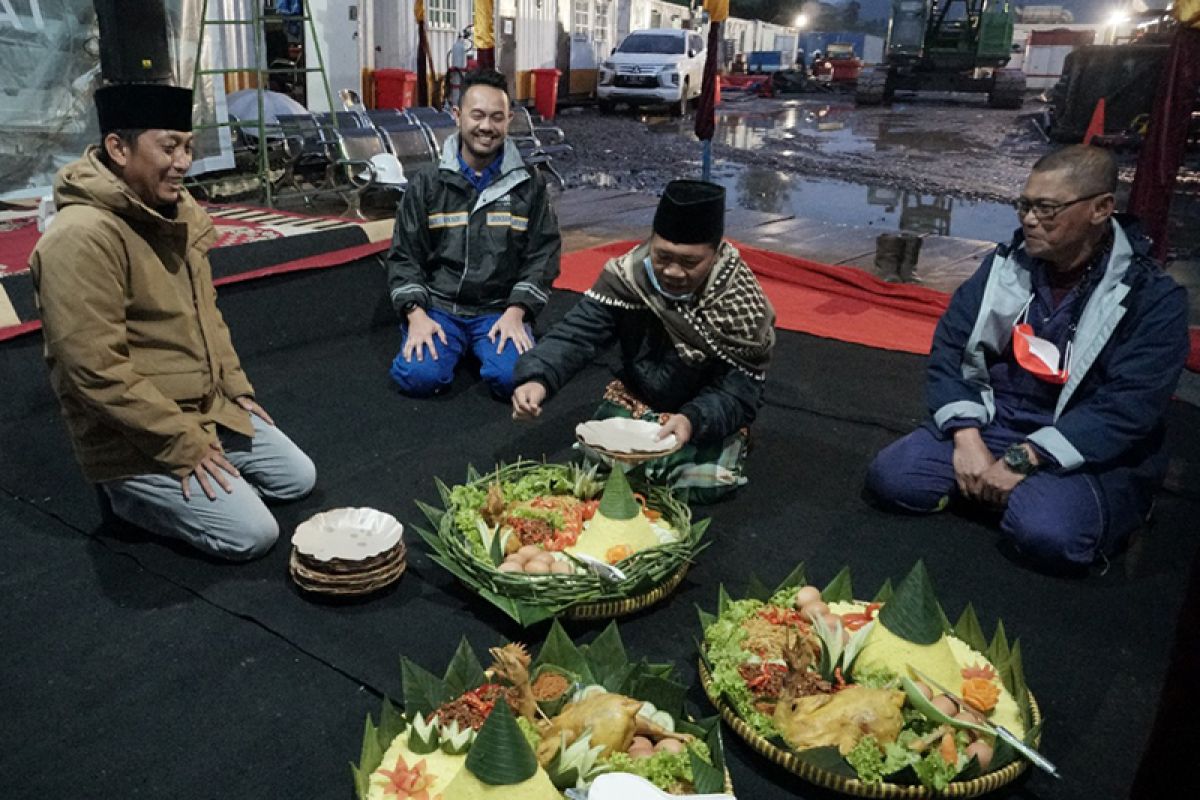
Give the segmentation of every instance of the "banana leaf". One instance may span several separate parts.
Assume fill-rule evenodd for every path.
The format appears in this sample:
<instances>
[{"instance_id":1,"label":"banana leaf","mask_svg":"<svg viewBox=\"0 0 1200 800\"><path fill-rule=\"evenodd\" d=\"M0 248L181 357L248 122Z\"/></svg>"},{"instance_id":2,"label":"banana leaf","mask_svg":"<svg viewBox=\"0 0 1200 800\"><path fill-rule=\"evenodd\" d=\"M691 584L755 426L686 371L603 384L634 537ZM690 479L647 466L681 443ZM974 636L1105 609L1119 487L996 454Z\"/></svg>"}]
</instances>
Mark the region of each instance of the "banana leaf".
<instances>
[{"instance_id":1,"label":"banana leaf","mask_svg":"<svg viewBox=\"0 0 1200 800\"><path fill-rule=\"evenodd\" d=\"M406 729L407 722L403 715L394 705L386 695L383 701L379 726L378 727L377 736L381 749L386 750L392 741Z\"/></svg>"},{"instance_id":2,"label":"banana leaf","mask_svg":"<svg viewBox=\"0 0 1200 800\"><path fill-rule=\"evenodd\" d=\"M836 747L826 746L798 751L792 750L793 756L800 761L822 770L845 778L854 779L858 778L857 772L844 758ZM790 749L784 744L785 749Z\"/></svg>"},{"instance_id":3,"label":"banana leaf","mask_svg":"<svg viewBox=\"0 0 1200 800\"><path fill-rule=\"evenodd\" d=\"M616 691L628 679L629 673L628 669L629 659L615 623L610 622L603 632L590 644L579 648L590 669L594 681L610 691Z\"/></svg>"},{"instance_id":4,"label":"banana leaf","mask_svg":"<svg viewBox=\"0 0 1200 800\"><path fill-rule=\"evenodd\" d=\"M465 635L461 640L447 668L443 680L446 691L451 698L456 697L483 684L486 679L483 668Z\"/></svg>"},{"instance_id":5,"label":"banana leaf","mask_svg":"<svg viewBox=\"0 0 1200 800\"><path fill-rule=\"evenodd\" d=\"M632 685L631 693L638 698L652 703L656 708L667 712L676 720L680 719L683 714L684 700L688 689L683 683L656 676L648 675L638 678Z\"/></svg>"},{"instance_id":6,"label":"banana leaf","mask_svg":"<svg viewBox=\"0 0 1200 800\"><path fill-rule=\"evenodd\" d=\"M589 664L583 654L570 638L558 620L554 620L543 645L533 663L535 668L545 664L553 664L580 676L581 682L592 684L597 682Z\"/></svg>"},{"instance_id":7,"label":"banana leaf","mask_svg":"<svg viewBox=\"0 0 1200 800\"><path fill-rule=\"evenodd\" d=\"M757 575L752 574L745 591L745 597L755 599L765 602L768 601L773 594L767 586L761 582Z\"/></svg>"},{"instance_id":8,"label":"banana leaf","mask_svg":"<svg viewBox=\"0 0 1200 800\"><path fill-rule=\"evenodd\" d=\"M718 587L718 615L722 615L726 612L733 601L726 590L722 582Z\"/></svg>"},{"instance_id":9,"label":"banana leaf","mask_svg":"<svg viewBox=\"0 0 1200 800\"><path fill-rule=\"evenodd\" d=\"M351 763L352 770L354 777L356 791L360 800L365 800L369 789L369 777L382 762L384 751L380 744L377 730L369 714L365 723L359 762L357 766Z\"/></svg>"},{"instance_id":10,"label":"banana leaf","mask_svg":"<svg viewBox=\"0 0 1200 800\"><path fill-rule=\"evenodd\" d=\"M467 755L465 767L484 783L493 786L509 786L521 783L533 776L538 771L538 763L532 750L520 730L507 702L497 702L481 728Z\"/></svg>"},{"instance_id":11,"label":"banana leaf","mask_svg":"<svg viewBox=\"0 0 1200 800\"><path fill-rule=\"evenodd\" d=\"M872 600L873 602L886 603L891 600L894 594L894 588L891 579L887 578Z\"/></svg>"},{"instance_id":12,"label":"banana leaf","mask_svg":"<svg viewBox=\"0 0 1200 800\"><path fill-rule=\"evenodd\" d=\"M954 635L980 653L987 652L987 642L972 604L968 603L954 627Z\"/></svg>"},{"instance_id":13,"label":"banana leaf","mask_svg":"<svg viewBox=\"0 0 1200 800\"><path fill-rule=\"evenodd\" d=\"M919 560L911 571L901 582L890 601L883 606L877 620L896 636L917 644L928 645L938 641L948 623L943 623L945 617L935 597L930 579L923 562Z\"/></svg>"},{"instance_id":14,"label":"banana leaf","mask_svg":"<svg viewBox=\"0 0 1200 800\"><path fill-rule=\"evenodd\" d=\"M848 567L844 567L821 592L821 598L825 603L838 602L850 602L855 600L850 571Z\"/></svg>"},{"instance_id":15,"label":"banana leaf","mask_svg":"<svg viewBox=\"0 0 1200 800\"><path fill-rule=\"evenodd\" d=\"M1011 653L1003 622L999 620L992 641L985 653L989 659L998 669L1009 660Z\"/></svg>"},{"instance_id":16,"label":"banana leaf","mask_svg":"<svg viewBox=\"0 0 1200 800\"><path fill-rule=\"evenodd\" d=\"M424 716L428 716L445 702L452 698L444 680L429 672L407 658L401 658L401 665L404 705L408 714L420 713Z\"/></svg>"},{"instance_id":17,"label":"banana leaf","mask_svg":"<svg viewBox=\"0 0 1200 800\"><path fill-rule=\"evenodd\" d=\"M797 588L806 584L806 575L804 562L799 562L792 570L780 583L772 594L777 593L785 589L792 588Z\"/></svg>"},{"instance_id":18,"label":"banana leaf","mask_svg":"<svg viewBox=\"0 0 1200 800\"><path fill-rule=\"evenodd\" d=\"M720 735L720 717L711 717L693 723L681 722L679 729L702 739L708 747L713 764L706 763L693 752L689 750L689 758L693 776L693 787L696 794L715 794L725 792L725 767L722 741Z\"/></svg>"}]
</instances>

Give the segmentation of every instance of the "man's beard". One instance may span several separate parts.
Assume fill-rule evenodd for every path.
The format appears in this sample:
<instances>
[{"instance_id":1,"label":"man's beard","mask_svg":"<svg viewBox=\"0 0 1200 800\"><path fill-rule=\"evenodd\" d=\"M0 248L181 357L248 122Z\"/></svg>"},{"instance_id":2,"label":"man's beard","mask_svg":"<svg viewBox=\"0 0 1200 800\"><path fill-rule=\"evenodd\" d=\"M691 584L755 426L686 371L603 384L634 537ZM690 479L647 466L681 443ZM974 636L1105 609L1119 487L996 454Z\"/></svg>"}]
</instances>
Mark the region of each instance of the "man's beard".
<instances>
[{"instance_id":1,"label":"man's beard","mask_svg":"<svg viewBox=\"0 0 1200 800\"><path fill-rule=\"evenodd\" d=\"M499 154L503 143L503 139L495 136L492 140L494 147L489 151L481 150L474 142L474 137L463 138L463 145L471 156L481 161L489 162Z\"/></svg>"}]
</instances>

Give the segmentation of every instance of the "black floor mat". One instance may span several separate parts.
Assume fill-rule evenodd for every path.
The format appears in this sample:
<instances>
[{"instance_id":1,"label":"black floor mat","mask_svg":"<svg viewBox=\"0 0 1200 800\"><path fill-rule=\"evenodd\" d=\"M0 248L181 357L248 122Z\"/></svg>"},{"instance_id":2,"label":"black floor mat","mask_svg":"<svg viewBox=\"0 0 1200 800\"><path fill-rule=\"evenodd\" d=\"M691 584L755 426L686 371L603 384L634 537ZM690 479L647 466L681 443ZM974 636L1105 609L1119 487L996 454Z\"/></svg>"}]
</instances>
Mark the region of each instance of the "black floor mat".
<instances>
[{"instance_id":1,"label":"black floor mat","mask_svg":"<svg viewBox=\"0 0 1200 800\"><path fill-rule=\"evenodd\" d=\"M440 671L463 634L480 650L505 638L539 643L545 626L524 632L429 561L410 532L410 570L396 586L366 603L312 603L286 577L286 541L258 563L219 565L174 546L100 529L92 492L78 476L32 337L0 347L0 368L20 381L0 402L0 581L15 604L0 622L6 719L0 739L0 796L82 796L267 797L350 797L348 761L356 758L364 711L376 708L378 693L400 694L399 653ZM1010 636L1020 636L1029 682L1048 720L1043 745L1067 778L1059 783L1037 773L1000 796L1115 798L1129 787L1152 722L1192 558L1197 504L1175 495L1161 498L1156 523L1105 575L1073 581L1041 575L1012 563L987 525L949 514L926 518L889 516L866 506L858 493L871 454L922 417L923 360L784 332L755 434L747 486L736 499L707 509L715 541L668 602L620 622L628 649L652 660L675 660L686 677L695 678L696 604L713 609L719 583L737 593L754 574L771 584L804 559L812 576L827 579L848 563L864 594L924 558L951 617L972 601L987 631L1002 617ZM412 501L436 499L433 477L460 481L469 462L481 468L520 456L564 458L576 423L590 414L609 373L594 366L551 402L538 424L517 425L474 377L464 372L446 397L411 401L392 391L385 371L399 341L380 304L381 280L373 260L356 267L297 275L225 290L221 304L261 402L319 465L318 489L310 498L276 509L285 535L317 509L362 504L390 511L410 527L424 523ZM735 787L743 799L824 795L770 766L727 732ZM1195 409L1179 406L1176 449L1189 464L1200 456ZM574 299L558 296L543 323L560 316ZM570 633L590 637L600 625L571 624ZM691 693L698 712L711 713L698 688Z\"/></svg>"}]
</instances>

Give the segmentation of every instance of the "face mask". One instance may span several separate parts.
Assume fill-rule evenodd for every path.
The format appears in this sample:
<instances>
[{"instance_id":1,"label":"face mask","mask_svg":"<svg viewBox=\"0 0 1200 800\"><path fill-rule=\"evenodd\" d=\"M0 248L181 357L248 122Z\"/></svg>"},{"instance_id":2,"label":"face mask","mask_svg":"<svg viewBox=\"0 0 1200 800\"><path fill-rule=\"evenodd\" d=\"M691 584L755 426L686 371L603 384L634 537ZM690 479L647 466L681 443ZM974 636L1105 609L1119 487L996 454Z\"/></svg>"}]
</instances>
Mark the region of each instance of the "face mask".
<instances>
[{"instance_id":1,"label":"face mask","mask_svg":"<svg viewBox=\"0 0 1200 800\"><path fill-rule=\"evenodd\" d=\"M1032 300L1031 296L1013 329L1013 348L1016 361L1024 369L1042 381L1057 385L1064 385L1068 379L1073 340L1069 340L1062 355L1054 343L1034 335L1032 326L1026 322Z\"/></svg>"},{"instance_id":2,"label":"face mask","mask_svg":"<svg viewBox=\"0 0 1200 800\"><path fill-rule=\"evenodd\" d=\"M678 302L689 301L692 297L692 293L677 294L666 291L659 283L650 258L646 257L643 262L646 273L651 284L656 291L664 297L670 300Z\"/></svg>"}]
</instances>

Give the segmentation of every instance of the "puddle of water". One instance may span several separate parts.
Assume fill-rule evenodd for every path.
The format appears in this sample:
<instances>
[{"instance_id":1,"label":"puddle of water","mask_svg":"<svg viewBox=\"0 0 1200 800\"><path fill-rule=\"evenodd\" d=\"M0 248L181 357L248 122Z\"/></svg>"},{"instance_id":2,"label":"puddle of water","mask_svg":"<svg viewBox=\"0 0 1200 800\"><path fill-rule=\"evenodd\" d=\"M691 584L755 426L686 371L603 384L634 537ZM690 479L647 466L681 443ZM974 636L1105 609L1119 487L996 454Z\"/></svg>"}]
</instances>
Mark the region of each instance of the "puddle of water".
<instances>
[{"instance_id":1,"label":"puddle of water","mask_svg":"<svg viewBox=\"0 0 1200 800\"><path fill-rule=\"evenodd\" d=\"M994 202L973 202L942 195L917 193L883 186L855 184L832 180L788 175L764 168L719 165L714 169L713 180L726 187L732 205L751 210L792 215L846 225L869 226L997 242L1007 241L1018 224L1015 213L1008 205Z\"/></svg>"},{"instance_id":2,"label":"puddle of water","mask_svg":"<svg viewBox=\"0 0 1200 800\"><path fill-rule=\"evenodd\" d=\"M731 206L769 213L790 215L845 225L905 230L916 233L949 236L995 242L1008 241L1017 225L1015 212L1006 204L983 201L969 201L939 194L924 194L878 185L857 184L834 180L790 175L763 168L727 164L715 164L712 179L726 188ZM602 171L588 171L578 174L579 184L604 188L627 188L628 182L613 174ZM678 174L699 174L699 164L689 161Z\"/></svg>"},{"instance_id":3,"label":"puddle of water","mask_svg":"<svg viewBox=\"0 0 1200 800\"><path fill-rule=\"evenodd\" d=\"M769 113L744 113L734 110L721 110L714 136L715 143L741 149L757 149L765 143L803 137L825 153L883 152L896 151L918 158L936 158L948 153L968 152L979 147L971 138L959 132L932 130L915 114L902 107L882 116L865 116L857 113L851 102L789 101L785 106ZM676 119L643 113L640 117L653 132L691 135L694 123L692 118Z\"/></svg>"}]
</instances>

